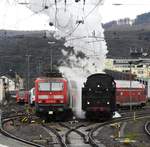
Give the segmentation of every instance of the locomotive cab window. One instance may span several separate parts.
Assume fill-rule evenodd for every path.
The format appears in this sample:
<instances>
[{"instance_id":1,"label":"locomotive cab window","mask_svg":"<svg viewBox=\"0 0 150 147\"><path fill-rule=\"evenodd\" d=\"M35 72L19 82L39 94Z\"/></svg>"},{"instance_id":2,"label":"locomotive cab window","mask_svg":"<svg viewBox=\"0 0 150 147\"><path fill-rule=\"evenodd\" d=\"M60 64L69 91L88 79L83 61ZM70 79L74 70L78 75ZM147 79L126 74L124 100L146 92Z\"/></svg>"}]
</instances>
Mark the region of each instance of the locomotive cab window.
<instances>
[{"instance_id":1,"label":"locomotive cab window","mask_svg":"<svg viewBox=\"0 0 150 147\"><path fill-rule=\"evenodd\" d=\"M39 91L50 91L50 83L41 83L43 82L39 83L38 88L39 86Z\"/></svg>"},{"instance_id":2,"label":"locomotive cab window","mask_svg":"<svg viewBox=\"0 0 150 147\"><path fill-rule=\"evenodd\" d=\"M63 83L59 82L54 82L52 83L51 84L51 91L62 91L63 89Z\"/></svg>"},{"instance_id":3,"label":"locomotive cab window","mask_svg":"<svg viewBox=\"0 0 150 147\"><path fill-rule=\"evenodd\" d=\"M24 91L19 91L19 96L24 96Z\"/></svg>"},{"instance_id":4,"label":"locomotive cab window","mask_svg":"<svg viewBox=\"0 0 150 147\"><path fill-rule=\"evenodd\" d=\"M39 83L39 91L62 91L64 86L65 85L61 82L52 82L42 83L43 82Z\"/></svg>"}]
</instances>

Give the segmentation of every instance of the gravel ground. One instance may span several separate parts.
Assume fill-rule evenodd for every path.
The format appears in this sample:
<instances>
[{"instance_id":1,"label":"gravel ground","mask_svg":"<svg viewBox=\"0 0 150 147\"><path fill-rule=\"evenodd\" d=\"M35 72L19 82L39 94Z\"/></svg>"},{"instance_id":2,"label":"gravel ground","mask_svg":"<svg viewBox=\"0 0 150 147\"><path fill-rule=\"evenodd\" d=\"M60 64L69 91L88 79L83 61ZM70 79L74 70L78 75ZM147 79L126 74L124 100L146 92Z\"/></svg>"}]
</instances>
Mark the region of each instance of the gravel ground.
<instances>
[{"instance_id":1,"label":"gravel ground","mask_svg":"<svg viewBox=\"0 0 150 147\"><path fill-rule=\"evenodd\" d=\"M121 147L119 145L121 144L116 142L115 142L113 138L114 138L114 137L117 133L116 134L116 130L109 126L105 126L107 127L104 127L100 129L97 131L96 130L95 137L98 141L106 146L107 147Z\"/></svg>"},{"instance_id":2,"label":"gravel ground","mask_svg":"<svg viewBox=\"0 0 150 147\"><path fill-rule=\"evenodd\" d=\"M48 144L53 142L52 136L47 132L45 131L41 125L37 124L22 124L21 126L15 127L12 126L7 124L7 131L14 135L18 137L22 137L20 138L31 141L38 142L45 145L46 146L48 146Z\"/></svg>"},{"instance_id":3,"label":"gravel ground","mask_svg":"<svg viewBox=\"0 0 150 147\"><path fill-rule=\"evenodd\" d=\"M24 110L24 105L22 104L17 104L15 99L13 98L11 99L9 100L11 101L4 103L6 104L1 105L3 104L0 105L0 109L6 113L12 111L16 111L20 110L20 111Z\"/></svg>"},{"instance_id":4,"label":"gravel ground","mask_svg":"<svg viewBox=\"0 0 150 147\"><path fill-rule=\"evenodd\" d=\"M125 125L122 123L121 125L123 129L121 129L121 138L118 139L123 140L124 140L125 137L128 138L136 142L130 144L120 143L120 142L115 140L114 137L117 136L117 130L115 127L109 126L104 127L98 130L94 135L97 140L98 141L103 144L107 147L150 147L150 138L145 134L144 129L144 125L147 120L138 120L134 121L131 121L126 123L126 125ZM49 135L49 132L47 132L43 129L41 125L37 124L25 124L19 125L15 127L12 125L8 123L7 126L8 131L16 136L17 136L30 141L33 140L48 140L52 143L55 142L56 144L56 141L52 134ZM13 110L17 111L18 110L22 110L24 109L24 105L22 105L16 104L15 100L13 98L9 103L4 106L0 106L0 109L5 110L5 112L8 112ZM54 125L58 130L59 126L55 126L56 124L54 122L53 126ZM44 146L48 146L48 144L49 143L45 142ZM67 125L71 125L70 124L66 122ZM146 109L146 111L150 111L148 110ZM75 124L72 125L75 126Z\"/></svg>"},{"instance_id":5,"label":"gravel ground","mask_svg":"<svg viewBox=\"0 0 150 147\"><path fill-rule=\"evenodd\" d=\"M113 137L117 135L117 131L116 127L107 126L102 128L103 129L98 130L95 135L96 139L106 146L107 147L140 147L150 147L150 140L149 136L146 135L144 131L144 126L145 122L149 119L144 119L146 120L139 120L131 121L124 123L121 124L121 127L124 129L121 129L121 134L120 138L113 139L115 138ZM129 138L132 142L132 143L122 142L128 139L126 138Z\"/></svg>"},{"instance_id":6,"label":"gravel ground","mask_svg":"<svg viewBox=\"0 0 150 147\"><path fill-rule=\"evenodd\" d=\"M125 136L128 136L132 138L136 141L134 144L136 147L150 147L150 138L144 131L144 125L147 120L150 120L150 119L146 119L144 120L140 120L132 121L128 122L128 125L127 125L125 130L124 133Z\"/></svg>"}]
</instances>

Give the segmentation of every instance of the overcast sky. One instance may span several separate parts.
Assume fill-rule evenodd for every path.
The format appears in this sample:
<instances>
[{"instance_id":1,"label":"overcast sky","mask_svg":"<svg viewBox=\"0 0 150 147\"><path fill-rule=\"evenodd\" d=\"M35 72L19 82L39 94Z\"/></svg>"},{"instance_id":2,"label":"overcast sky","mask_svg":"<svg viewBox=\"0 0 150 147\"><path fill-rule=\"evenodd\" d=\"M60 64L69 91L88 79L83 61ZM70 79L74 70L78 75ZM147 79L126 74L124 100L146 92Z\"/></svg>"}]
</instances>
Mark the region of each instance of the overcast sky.
<instances>
[{"instance_id":1,"label":"overcast sky","mask_svg":"<svg viewBox=\"0 0 150 147\"><path fill-rule=\"evenodd\" d=\"M48 23L49 17L43 14L39 13L38 15L33 13L33 12L24 5L20 5L15 2L15 0L0 0L0 29L15 30L50 30L55 28L50 27Z\"/></svg>"},{"instance_id":2,"label":"overcast sky","mask_svg":"<svg viewBox=\"0 0 150 147\"><path fill-rule=\"evenodd\" d=\"M49 19L47 15L41 14L35 15L37 14L33 14L33 12L22 5L18 5L14 4L14 1L16 0L0 0L0 11L1 9L0 16L0 29L10 29L29 30L34 30L47 29L51 29L49 25L48 24ZM102 17L102 22L104 23L109 21L116 20L122 18L128 17L133 19L134 18L138 15L146 12L150 12L150 0L104 0L104 5L101 5L100 10ZM123 4L124 5L117 6L111 5L117 3Z\"/></svg>"},{"instance_id":3,"label":"overcast sky","mask_svg":"<svg viewBox=\"0 0 150 147\"><path fill-rule=\"evenodd\" d=\"M107 22L112 20L116 20L122 18L128 17L133 19L134 17L135 19L136 15L138 15L146 12L150 12L150 0L105 0L104 6L103 4L101 7L101 11L100 9L102 16L102 20L103 22ZM111 5L116 3L122 4L124 5L117 6Z\"/></svg>"}]
</instances>

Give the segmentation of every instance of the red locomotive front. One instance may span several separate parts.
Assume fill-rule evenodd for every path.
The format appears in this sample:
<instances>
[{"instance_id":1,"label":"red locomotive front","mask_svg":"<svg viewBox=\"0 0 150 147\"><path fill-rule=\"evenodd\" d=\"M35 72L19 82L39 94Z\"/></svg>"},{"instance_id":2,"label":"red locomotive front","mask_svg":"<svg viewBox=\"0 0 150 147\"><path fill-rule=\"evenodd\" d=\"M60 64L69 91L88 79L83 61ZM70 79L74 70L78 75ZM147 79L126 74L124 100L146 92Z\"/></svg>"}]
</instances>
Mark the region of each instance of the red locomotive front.
<instances>
[{"instance_id":1,"label":"red locomotive front","mask_svg":"<svg viewBox=\"0 0 150 147\"><path fill-rule=\"evenodd\" d=\"M16 93L16 102L19 103L20 102L24 103L28 103L29 96L29 92L24 90L18 90Z\"/></svg>"},{"instance_id":2,"label":"red locomotive front","mask_svg":"<svg viewBox=\"0 0 150 147\"><path fill-rule=\"evenodd\" d=\"M36 112L45 112L52 115L53 114L55 114L59 112L65 112L69 110L70 110L69 105L68 85L68 83L66 79L62 77L57 77L59 78L53 77L42 77L44 78L40 78L36 79L35 84L35 102Z\"/></svg>"}]
</instances>

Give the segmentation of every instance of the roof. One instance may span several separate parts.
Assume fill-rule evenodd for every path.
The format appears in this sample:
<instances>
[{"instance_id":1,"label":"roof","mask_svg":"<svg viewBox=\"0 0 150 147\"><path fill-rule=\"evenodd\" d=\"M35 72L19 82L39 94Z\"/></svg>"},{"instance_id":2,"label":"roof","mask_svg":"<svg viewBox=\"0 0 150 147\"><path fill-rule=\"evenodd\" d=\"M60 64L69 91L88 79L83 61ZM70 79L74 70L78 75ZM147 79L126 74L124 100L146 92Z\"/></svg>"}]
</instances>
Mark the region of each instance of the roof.
<instances>
[{"instance_id":1,"label":"roof","mask_svg":"<svg viewBox=\"0 0 150 147\"><path fill-rule=\"evenodd\" d=\"M38 77L38 79L37 77L35 81L39 81L48 80L48 81L55 80L68 80L63 77Z\"/></svg>"}]
</instances>

